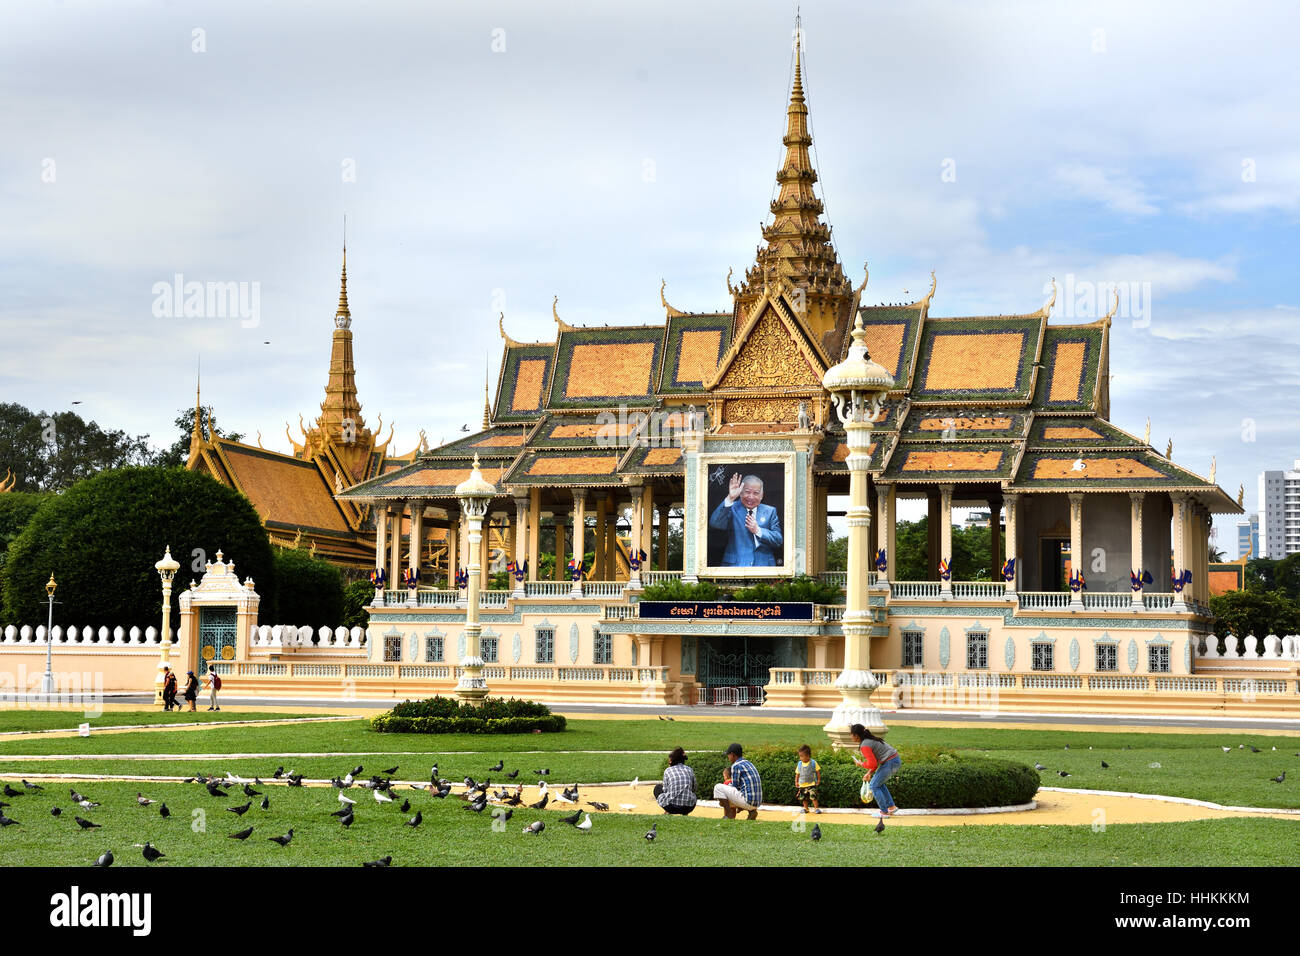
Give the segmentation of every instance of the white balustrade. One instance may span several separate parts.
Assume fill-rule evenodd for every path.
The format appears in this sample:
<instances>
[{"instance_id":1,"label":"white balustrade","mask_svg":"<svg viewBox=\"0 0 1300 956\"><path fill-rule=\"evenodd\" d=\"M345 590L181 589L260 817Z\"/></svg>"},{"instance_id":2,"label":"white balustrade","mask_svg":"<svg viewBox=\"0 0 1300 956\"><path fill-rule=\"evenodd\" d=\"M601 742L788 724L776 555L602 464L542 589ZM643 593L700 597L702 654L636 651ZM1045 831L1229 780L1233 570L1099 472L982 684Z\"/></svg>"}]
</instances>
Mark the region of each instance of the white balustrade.
<instances>
[{"instance_id":1,"label":"white balustrade","mask_svg":"<svg viewBox=\"0 0 1300 956\"><path fill-rule=\"evenodd\" d=\"M613 682L631 682L634 678L634 671L630 668L611 668L609 674L609 679Z\"/></svg>"},{"instance_id":2,"label":"white balustrade","mask_svg":"<svg viewBox=\"0 0 1300 956\"><path fill-rule=\"evenodd\" d=\"M847 571L825 571L820 573L816 576L821 582L842 587L847 587Z\"/></svg>"},{"instance_id":3,"label":"white balustrade","mask_svg":"<svg viewBox=\"0 0 1300 956\"><path fill-rule=\"evenodd\" d=\"M459 598L459 591L455 589L423 589L417 592L417 605L422 606L455 606Z\"/></svg>"},{"instance_id":4,"label":"white balustrade","mask_svg":"<svg viewBox=\"0 0 1300 956\"><path fill-rule=\"evenodd\" d=\"M901 581L893 581L892 586L892 595L895 599L904 598L938 598L941 590L941 582Z\"/></svg>"},{"instance_id":5,"label":"white balustrade","mask_svg":"<svg viewBox=\"0 0 1300 956\"><path fill-rule=\"evenodd\" d=\"M509 598L512 592L508 590L485 590L480 592L480 608L507 607Z\"/></svg>"},{"instance_id":6,"label":"white balustrade","mask_svg":"<svg viewBox=\"0 0 1300 956\"><path fill-rule=\"evenodd\" d=\"M1238 640L1235 634L1229 634L1224 639L1224 650L1223 657L1226 659L1238 659L1240 656L1237 649L1238 645Z\"/></svg>"},{"instance_id":7,"label":"white balustrade","mask_svg":"<svg viewBox=\"0 0 1300 956\"><path fill-rule=\"evenodd\" d=\"M1121 610L1129 610L1133 607L1131 592L1100 592L1090 593L1085 591L1082 596L1085 608L1094 609Z\"/></svg>"},{"instance_id":8,"label":"white balustrade","mask_svg":"<svg viewBox=\"0 0 1300 956\"><path fill-rule=\"evenodd\" d=\"M621 597L625 586L625 582L611 581L585 581L583 585L584 595L590 597Z\"/></svg>"},{"instance_id":9,"label":"white balustrade","mask_svg":"<svg viewBox=\"0 0 1300 956\"><path fill-rule=\"evenodd\" d=\"M984 599L1003 600L1006 595L1004 582L952 582L953 596L960 599Z\"/></svg>"},{"instance_id":10,"label":"white balustrade","mask_svg":"<svg viewBox=\"0 0 1300 956\"><path fill-rule=\"evenodd\" d=\"M1072 597L1071 592L1038 592L1020 591L1018 595L1018 602L1020 610L1034 610L1069 609Z\"/></svg>"},{"instance_id":11,"label":"white balustrade","mask_svg":"<svg viewBox=\"0 0 1300 956\"><path fill-rule=\"evenodd\" d=\"M509 680L551 680L553 676L553 668L537 666L526 666L522 667L509 667Z\"/></svg>"},{"instance_id":12,"label":"white balustrade","mask_svg":"<svg viewBox=\"0 0 1300 956\"><path fill-rule=\"evenodd\" d=\"M567 597L571 595L572 583L568 581L524 581L524 588L525 597Z\"/></svg>"},{"instance_id":13,"label":"white balustrade","mask_svg":"<svg viewBox=\"0 0 1300 956\"><path fill-rule=\"evenodd\" d=\"M561 681L581 681L598 682L604 680L604 669L597 667L558 667L557 672L557 678Z\"/></svg>"},{"instance_id":14,"label":"white balustrade","mask_svg":"<svg viewBox=\"0 0 1300 956\"><path fill-rule=\"evenodd\" d=\"M656 570L646 571L642 570L641 575L643 585L657 584L675 580L680 580L684 572L680 570Z\"/></svg>"},{"instance_id":15,"label":"white balustrade","mask_svg":"<svg viewBox=\"0 0 1300 956\"><path fill-rule=\"evenodd\" d=\"M1171 592L1157 592L1143 591L1143 605L1146 610L1167 610L1172 608L1174 601L1174 594Z\"/></svg>"},{"instance_id":16,"label":"white balustrade","mask_svg":"<svg viewBox=\"0 0 1300 956\"><path fill-rule=\"evenodd\" d=\"M1217 682L1216 678L1177 676L1179 677L1157 678L1155 682L1156 690L1164 692L1189 692L1212 693L1217 692Z\"/></svg>"},{"instance_id":17,"label":"white balustrade","mask_svg":"<svg viewBox=\"0 0 1300 956\"><path fill-rule=\"evenodd\" d=\"M624 620L636 618L637 616L636 608L631 605L605 605L603 608L603 615L605 619L612 620Z\"/></svg>"},{"instance_id":18,"label":"white balustrade","mask_svg":"<svg viewBox=\"0 0 1300 956\"><path fill-rule=\"evenodd\" d=\"M1242 658L1253 658L1257 656L1258 639L1253 635L1248 635L1244 640L1245 648Z\"/></svg>"},{"instance_id":19,"label":"white balustrade","mask_svg":"<svg viewBox=\"0 0 1300 956\"><path fill-rule=\"evenodd\" d=\"M1071 675L1047 674L1025 674L1023 678L1023 688L1028 689L1081 689L1083 685L1082 677Z\"/></svg>"}]
</instances>

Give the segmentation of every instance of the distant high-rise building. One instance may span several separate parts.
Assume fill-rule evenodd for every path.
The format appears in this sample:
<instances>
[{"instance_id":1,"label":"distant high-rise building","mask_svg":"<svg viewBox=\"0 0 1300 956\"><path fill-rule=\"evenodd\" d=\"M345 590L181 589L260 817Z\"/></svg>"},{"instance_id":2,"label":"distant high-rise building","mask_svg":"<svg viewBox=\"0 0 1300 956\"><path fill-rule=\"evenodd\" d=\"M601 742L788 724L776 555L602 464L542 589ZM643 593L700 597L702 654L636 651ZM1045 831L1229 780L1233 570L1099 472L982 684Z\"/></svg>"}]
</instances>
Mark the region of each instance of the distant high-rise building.
<instances>
[{"instance_id":1,"label":"distant high-rise building","mask_svg":"<svg viewBox=\"0 0 1300 956\"><path fill-rule=\"evenodd\" d=\"M1296 459L1292 471L1265 471L1259 475L1259 556L1274 559L1279 559L1300 551L1300 459Z\"/></svg>"},{"instance_id":2,"label":"distant high-rise building","mask_svg":"<svg viewBox=\"0 0 1300 956\"><path fill-rule=\"evenodd\" d=\"M1237 558L1239 559L1249 554L1252 557L1260 557L1259 539L1260 533L1260 522L1258 514L1251 514L1245 519L1237 523L1238 541L1238 549Z\"/></svg>"}]
</instances>

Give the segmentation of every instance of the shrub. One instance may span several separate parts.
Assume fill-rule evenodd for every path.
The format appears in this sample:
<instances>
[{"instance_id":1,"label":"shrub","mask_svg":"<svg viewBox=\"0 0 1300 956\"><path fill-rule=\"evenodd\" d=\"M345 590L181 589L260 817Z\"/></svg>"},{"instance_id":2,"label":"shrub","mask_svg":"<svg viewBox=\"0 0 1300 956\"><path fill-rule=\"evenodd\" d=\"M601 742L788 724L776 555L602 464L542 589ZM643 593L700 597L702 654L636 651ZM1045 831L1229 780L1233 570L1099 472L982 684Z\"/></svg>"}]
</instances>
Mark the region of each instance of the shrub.
<instances>
[{"instance_id":1,"label":"shrub","mask_svg":"<svg viewBox=\"0 0 1300 956\"><path fill-rule=\"evenodd\" d=\"M184 470L136 467L106 472L80 482L41 506L9 548L3 574L6 618L16 623L41 623L46 617L45 583L53 571L58 585L55 622L65 625L159 625L162 586L155 565L168 545L181 567L176 577L173 596L202 575L205 561L214 561L219 548L235 565L240 579L251 576L264 606L275 606L275 576L271 548L257 512L246 497L205 475Z\"/></svg>"},{"instance_id":2,"label":"shrub","mask_svg":"<svg viewBox=\"0 0 1300 956\"><path fill-rule=\"evenodd\" d=\"M349 628L356 627L367 628L369 621L369 614L368 607L374 598L375 588L366 580L352 581L344 587L342 601L342 625Z\"/></svg>"},{"instance_id":3,"label":"shrub","mask_svg":"<svg viewBox=\"0 0 1300 956\"><path fill-rule=\"evenodd\" d=\"M652 601L709 601L726 600L730 598L730 592L709 581L704 581L694 584L685 584L679 579L674 579L648 586L641 592L641 600Z\"/></svg>"},{"instance_id":4,"label":"shrub","mask_svg":"<svg viewBox=\"0 0 1300 956\"><path fill-rule=\"evenodd\" d=\"M1027 765L939 748L902 748L902 767L889 780L888 786L899 807L930 809L1016 805L1031 801L1040 784L1038 773ZM863 808L860 794L863 771L853 763L851 751L825 749L813 751L822 773L820 800L822 807ZM744 754L760 772L765 803L795 806L794 768L799 756L793 747L758 747ZM721 752L692 753L689 762L696 774L698 796L711 799L714 786L722 781L727 759Z\"/></svg>"},{"instance_id":5,"label":"shrub","mask_svg":"<svg viewBox=\"0 0 1300 956\"><path fill-rule=\"evenodd\" d=\"M371 719L372 729L378 732L401 733L470 733L503 734L531 733L536 730L544 732L562 732L566 726L566 718L552 713L548 707L535 702L515 699L487 698L479 706L463 703L453 698L436 697L399 703L390 711Z\"/></svg>"},{"instance_id":6,"label":"shrub","mask_svg":"<svg viewBox=\"0 0 1300 956\"><path fill-rule=\"evenodd\" d=\"M275 548L275 562L278 600L274 608L268 608L259 616L270 623L312 627L313 631L326 626L332 628L339 626L344 617L344 600L341 574L337 567L326 561L312 557L306 550L288 548ZM369 587L370 599L373 599L374 589Z\"/></svg>"},{"instance_id":7,"label":"shrub","mask_svg":"<svg viewBox=\"0 0 1300 956\"><path fill-rule=\"evenodd\" d=\"M733 598L738 601L789 602L811 602L817 604L843 604L845 600L844 590L838 586L826 583L805 575L800 575L788 580L780 581L774 584L762 583L736 591Z\"/></svg>"}]
</instances>

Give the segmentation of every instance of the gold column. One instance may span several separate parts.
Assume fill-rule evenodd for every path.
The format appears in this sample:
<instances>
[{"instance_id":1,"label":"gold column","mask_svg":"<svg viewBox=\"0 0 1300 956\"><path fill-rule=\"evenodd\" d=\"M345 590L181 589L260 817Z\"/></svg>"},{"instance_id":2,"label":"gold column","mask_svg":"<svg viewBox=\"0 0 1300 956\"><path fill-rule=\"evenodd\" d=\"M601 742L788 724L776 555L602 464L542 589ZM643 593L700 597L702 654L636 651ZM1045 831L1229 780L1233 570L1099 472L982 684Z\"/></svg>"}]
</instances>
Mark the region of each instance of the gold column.
<instances>
[{"instance_id":1,"label":"gold column","mask_svg":"<svg viewBox=\"0 0 1300 956\"><path fill-rule=\"evenodd\" d=\"M401 534L404 506L399 503L396 509L391 515L392 524L389 533L390 547L389 570L389 582L387 586L391 589L400 589L401 551Z\"/></svg>"},{"instance_id":2,"label":"gold column","mask_svg":"<svg viewBox=\"0 0 1300 956\"><path fill-rule=\"evenodd\" d=\"M376 570L383 570L386 564L387 542L387 536L389 520L387 503L376 502L372 506L376 528L376 551L375 566ZM381 606L383 601L382 592L377 587L374 606Z\"/></svg>"},{"instance_id":3,"label":"gold column","mask_svg":"<svg viewBox=\"0 0 1300 956\"><path fill-rule=\"evenodd\" d=\"M653 483L651 479L646 479L642 489L641 508L641 538L639 546L646 554L646 565L642 570L648 570L649 564L653 557L653 543L652 539L653 525L654 493Z\"/></svg>"},{"instance_id":4,"label":"gold column","mask_svg":"<svg viewBox=\"0 0 1300 956\"><path fill-rule=\"evenodd\" d=\"M877 582L887 587L892 578L893 568L897 559L894 549L895 528L893 503L895 493L894 486L877 484L877 523L880 527L878 538L883 537L886 554L886 566L884 572L878 572ZM875 555L871 555L874 567Z\"/></svg>"},{"instance_id":5,"label":"gold column","mask_svg":"<svg viewBox=\"0 0 1300 956\"><path fill-rule=\"evenodd\" d=\"M528 511L529 507L529 499L522 497L515 497L516 511L511 544L511 552L516 565L521 565L526 560L528 548L532 534ZM511 585L514 596L522 598L525 593L524 583L517 575L512 578ZM523 536L518 533L521 526L524 530ZM533 569L530 563L530 575Z\"/></svg>"},{"instance_id":6,"label":"gold column","mask_svg":"<svg viewBox=\"0 0 1300 956\"><path fill-rule=\"evenodd\" d=\"M619 545L617 531L618 520L621 514L621 509L612 491L608 498L606 526L606 542L604 551L606 580L612 581L616 579L619 567L618 558Z\"/></svg>"},{"instance_id":7,"label":"gold column","mask_svg":"<svg viewBox=\"0 0 1300 956\"><path fill-rule=\"evenodd\" d=\"M565 581L566 566L567 562L566 528L567 514L557 509L553 513L555 532L555 558L554 581Z\"/></svg>"},{"instance_id":8,"label":"gold column","mask_svg":"<svg viewBox=\"0 0 1300 956\"><path fill-rule=\"evenodd\" d=\"M445 587L450 589L455 587L455 577L459 567L459 532L460 516L459 509L453 508L448 508L447 534L446 541L446 569L447 577Z\"/></svg>"},{"instance_id":9,"label":"gold column","mask_svg":"<svg viewBox=\"0 0 1300 956\"><path fill-rule=\"evenodd\" d=\"M641 543L643 523L641 516L643 494L639 494L635 486L633 486L631 501L631 528L629 552L629 558L630 562L628 587L639 589L641 585L640 569L630 561L636 557L635 552Z\"/></svg>"}]
</instances>

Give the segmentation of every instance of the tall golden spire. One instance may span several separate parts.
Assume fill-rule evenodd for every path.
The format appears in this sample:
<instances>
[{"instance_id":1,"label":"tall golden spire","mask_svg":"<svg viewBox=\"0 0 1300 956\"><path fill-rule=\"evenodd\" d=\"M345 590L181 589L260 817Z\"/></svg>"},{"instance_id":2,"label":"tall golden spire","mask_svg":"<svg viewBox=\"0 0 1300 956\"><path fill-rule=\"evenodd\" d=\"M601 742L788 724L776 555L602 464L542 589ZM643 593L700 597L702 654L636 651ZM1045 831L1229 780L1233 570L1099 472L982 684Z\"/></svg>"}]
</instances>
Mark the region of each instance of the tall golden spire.
<instances>
[{"instance_id":1,"label":"tall golden spire","mask_svg":"<svg viewBox=\"0 0 1300 956\"><path fill-rule=\"evenodd\" d=\"M489 359L485 356L485 400L482 427L485 430L491 427L491 416L489 394L489 384L490 378L489 363Z\"/></svg>"},{"instance_id":2,"label":"tall golden spire","mask_svg":"<svg viewBox=\"0 0 1300 956\"><path fill-rule=\"evenodd\" d=\"M192 458L199 451L203 440L201 421L201 400L200 396L201 376L201 363L196 372L196 399L189 454Z\"/></svg>"},{"instance_id":3,"label":"tall golden spire","mask_svg":"<svg viewBox=\"0 0 1300 956\"><path fill-rule=\"evenodd\" d=\"M795 67L787 113L784 160L777 172L778 196L768 206L774 220L761 231L766 244L757 250L755 264L746 271L745 279L738 291L743 315L777 276L802 292L806 307L801 317L822 345L829 343L846 330L853 290L831 243L831 227L821 220L825 208L812 189L818 178L810 157L811 138L808 123L808 111L802 79L802 31L796 19Z\"/></svg>"},{"instance_id":4,"label":"tall golden spire","mask_svg":"<svg viewBox=\"0 0 1300 956\"><path fill-rule=\"evenodd\" d=\"M336 328L345 329L350 328L350 311L347 296L346 249L346 238L343 245L341 283L338 305L335 318Z\"/></svg>"}]
</instances>

